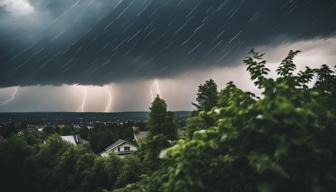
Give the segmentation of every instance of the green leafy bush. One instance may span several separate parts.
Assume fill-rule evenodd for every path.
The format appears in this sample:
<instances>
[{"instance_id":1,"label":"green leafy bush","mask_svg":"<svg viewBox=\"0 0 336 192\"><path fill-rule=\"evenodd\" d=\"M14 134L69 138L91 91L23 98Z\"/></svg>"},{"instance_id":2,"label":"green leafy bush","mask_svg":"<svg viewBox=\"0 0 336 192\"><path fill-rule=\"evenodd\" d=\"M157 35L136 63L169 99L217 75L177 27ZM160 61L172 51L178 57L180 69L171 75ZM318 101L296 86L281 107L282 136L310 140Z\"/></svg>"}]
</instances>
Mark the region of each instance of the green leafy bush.
<instances>
[{"instance_id":1,"label":"green leafy bush","mask_svg":"<svg viewBox=\"0 0 336 192\"><path fill-rule=\"evenodd\" d=\"M161 152L161 157L165 160L165 164L158 170L138 183L130 186L124 191L194 191L241 191L245 192L292 191L336 191L336 78L335 73L325 64L319 69L307 69L295 74L296 67L293 61L299 51L290 51L288 55L281 63L277 70L278 77L274 79L269 77L269 72L262 54L251 50L250 55L244 61L254 83L262 92L260 96L239 89L231 82L222 90L218 93L218 103L208 111L200 107L195 115L188 120L187 127L193 131L190 138L179 139L177 144Z\"/></svg>"}]
</instances>

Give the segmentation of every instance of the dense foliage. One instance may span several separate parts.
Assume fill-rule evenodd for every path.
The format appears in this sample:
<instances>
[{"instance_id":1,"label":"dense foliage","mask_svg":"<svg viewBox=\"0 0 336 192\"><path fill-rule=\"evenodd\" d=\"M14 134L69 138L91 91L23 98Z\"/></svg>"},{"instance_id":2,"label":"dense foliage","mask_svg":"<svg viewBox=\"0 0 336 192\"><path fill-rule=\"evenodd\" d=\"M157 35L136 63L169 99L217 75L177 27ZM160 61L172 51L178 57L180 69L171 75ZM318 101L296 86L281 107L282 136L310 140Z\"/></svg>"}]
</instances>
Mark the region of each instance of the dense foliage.
<instances>
[{"instance_id":1,"label":"dense foliage","mask_svg":"<svg viewBox=\"0 0 336 192\"><path fill-rule=\"evenodd\" d=\"M0 140L0 175L1 191L32 191L36 192L43 191L84 191L92 192L97 191L110 191L116 188L122 188L131 183L139 181L142 174L150 173L159 167L161 161L157 155L164 149L171 146L170 141L175 140L177 136L176 129L176 124L173 113L167 110L167 106L164 100L157 97L150 108L151 112L149 116L147 127L150 131L150 134L142 146L141 149L137 155L131 155L123 159L112 154L108 157L101 157L98 153L103 149L114 142L119 139L125 139L132 142L133 137L132 128L135 124L131 122L125 122L118 124L110 124L107 126L102 124L96 125L94 129L88 129L85 127L78 130L69 125L55 128L47 127L42 131L28 129L23 126L15 130L12 125L0 128L0 133L5 137ZM90 145L80 145L76 146L66 142L59 137L62 135L72 135L77 133L89 141Z\"/></svg>"},{"instance_id":2,"label":"dense foliage","mask_svg":"<svg viewBox=\"0 0 336 192\"><path fill-rule=\"evenodd\" d=\"M124 139L132 141L133 135L131 127L135 124L131 122L126 122L122 124L96 125L94 129L90 130L86 127L80 129L76 129L70 125L55 128L49 127L45 127L42 132L34 129L29 129L25 126L21 125L16 128L11 124L1 127L0 131L2 138L0 138L0 177L1 191L32 191L36 192L41 191L86 191L90 192L95 191L112 190L116 187L122 187L126 186L128 182L133 182L138 181L142 170L142 165L138 158L131 156L123 160L113 155L107 158L100 157L98 153L118 139ZM90 141L90 145L80 145L76 146L61 140L60 135L78 134Z\"/></svg>"},{"instance_id":3,"label":"dense foliage","mask_svg":"<svg viewBox=\"0 0 336 192\"><path fill-rule=\"evenodd\" d=\"M218 101L211 109L200 107L188 121L186 127L189 137L181 137L176 144L169 148L162 151L160 156L164 162L160 169L145 177L140 182L127 186L123 191L217 191L258 191L262 192L275 191L336 191L336 185L336 126L336 74L327 65L323 65L318 69L308 69L295 74L294 58L300 51L290 51L288 55L281 63L277 70L278 78L269 78L269 72L262 54L251 50L250 55L244 61L255 85L260 88L262 92L260 96L241 90L231 82L222 90L218 94ZM211 97L201 97L206 100ZM198 90L203 93L203 88Z\"/></svg>"},{"instance_id":4,"label":"dense foliage","mask_svg":"<svg viewBox=\"0 0 336 192\"><path fill-rule=\"evenodd\" d=\"M58 135L52 135L44 142L34 145L28 144L25 138L21 136L14 136L14 135L4 140L0 141L0 175L1 191L35 191L33 192L44 191L58 192L61 191L85 191L89 192L107 190L112 190L115 186L120 187L124 187L130 182L138 181L142 170L142 165L136 156L131 156L125 159L121 159L113 155L104 158L91 152L88 146L75 146L69 143L62 141Z\"/></svg>"},{"instance_id":5,"label":"dense foliage","mask_svg":"<svg viewBox=\"0 0 336 192\"><path fill-rule=\"evenodd\" d=\"M197 109L199 111L203 110L207 111L209 110L217 104L218 97L217 86L214 80L212 79L206 81L205 84L199 86L198 89L197 97L196 99L197 103L193 103L193 104Z\"/></svg>"}]
</instances>

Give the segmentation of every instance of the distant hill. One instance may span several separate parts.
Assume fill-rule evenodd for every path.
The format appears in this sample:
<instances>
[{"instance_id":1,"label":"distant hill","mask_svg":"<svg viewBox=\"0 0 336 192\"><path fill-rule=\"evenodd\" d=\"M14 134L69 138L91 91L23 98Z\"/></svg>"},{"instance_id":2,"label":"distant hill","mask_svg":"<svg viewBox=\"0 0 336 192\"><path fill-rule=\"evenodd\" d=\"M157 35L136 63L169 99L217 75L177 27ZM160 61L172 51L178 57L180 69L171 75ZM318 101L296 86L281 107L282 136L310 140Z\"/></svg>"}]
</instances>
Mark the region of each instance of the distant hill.
<instances>
[{"instance_id":1,"label":"distant hill","mask_svg":"<svg viewBox=\"0 0 336 192\"><path fill-rule=\"evenodd\" d=\"M23 112L21 113L0 113L0 121L2 122L6 121L19 122L34 123L57 122L69 122L92 121L100 121L119 120L124 121L128 120L141 121L146 121L148 116L148 112L120 112L108 113L90 112L86 113L68 112ZM174 116L178 119L185 119L190 115L191 111L176 111Z\"/></svg>"}]
</instances>

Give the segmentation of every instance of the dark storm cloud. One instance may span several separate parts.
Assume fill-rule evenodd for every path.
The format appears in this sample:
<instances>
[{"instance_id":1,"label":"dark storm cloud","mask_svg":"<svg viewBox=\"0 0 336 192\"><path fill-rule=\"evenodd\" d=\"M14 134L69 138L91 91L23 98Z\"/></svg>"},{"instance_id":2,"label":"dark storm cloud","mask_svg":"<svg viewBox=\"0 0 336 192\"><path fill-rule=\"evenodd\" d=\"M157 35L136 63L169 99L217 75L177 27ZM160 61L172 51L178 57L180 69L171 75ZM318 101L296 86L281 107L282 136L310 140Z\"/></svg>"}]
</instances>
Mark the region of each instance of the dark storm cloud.
<instances>
[{"instance_id":1,"label":"dark storm cloud","mask_svg":"<svg viewBox=\"0 0 336 192\"><path fill-rule=\"evenodd\" d=\"M135 79L143 79L172 76L189 70L200 69L212 66L230 65L236 59L241 59L248 49L260 45L274 44L285 41L293 41L305 39L329 37L335 35L336 27L332 22L336 19L336 2L332 0L279 0L275 1L263 0L112 0L90 0L54 1L30 0L30 5L34 8L34 12L30 16L32 21L24 23L9 13L0 8L0 86L44 84L103 84L108 82Z\"/></svg>"}]
</instances>

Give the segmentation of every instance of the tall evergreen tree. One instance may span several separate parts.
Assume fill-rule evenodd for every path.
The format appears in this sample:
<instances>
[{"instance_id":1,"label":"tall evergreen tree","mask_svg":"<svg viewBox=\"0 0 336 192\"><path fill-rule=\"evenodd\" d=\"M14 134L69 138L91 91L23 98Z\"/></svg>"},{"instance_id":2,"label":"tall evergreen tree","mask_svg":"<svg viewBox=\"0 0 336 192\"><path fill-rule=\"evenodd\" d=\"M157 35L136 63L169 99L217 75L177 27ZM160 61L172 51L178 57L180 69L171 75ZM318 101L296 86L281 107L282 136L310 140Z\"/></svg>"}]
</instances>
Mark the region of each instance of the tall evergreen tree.
<instances>
[{"instance_id":1,"label":"tall evergreen tree","mask_svg":"<svg viewBox=\"0 0 336 192\"><path fill-rule=\"evenodd\" d=\"M164 149L171 146L171 142L169 141L176 139L177 135L176 127L175 125L173 113L167 110L167 105L165 101L158 96L157 96L153 102L150 108L149 119L147 125L150 134L142 144L141 147L142 154L144 159L144 163L146 168L151 171L158 169L163 163L159 158L160 152Z\"/></svg>"},{"instance_id":2,"label":"tall evergreen tree","mask_svg":"<svg viewBox=\"0 0 336 192\"><path fill-rule=\"evenodd\" d=\"M176 138L176 127L174 121L174 114L171 112L167 110L167 105L165 101L166 100L161 99L158 95L153 102L150 108L149 118L148 123L148 131L149 129L151 135L155 135L162 134L170 140L172 140Z\"/></svg>"},{"instance_id":3,"label":"tall evergreen tree","mask_svg":"<svg viewBox=\"0 0 336 192\"><path fill-rule=\"evenodd\" d=\"M217 86L214 80L212 79L205 81L205 84L199 85L198 90L197 97L196 99L197 103L193 103L193 104L197 109L198 110L210 111L212 107L213 107L217 104L218 96Z\"/></svg>"}]
</instances>

